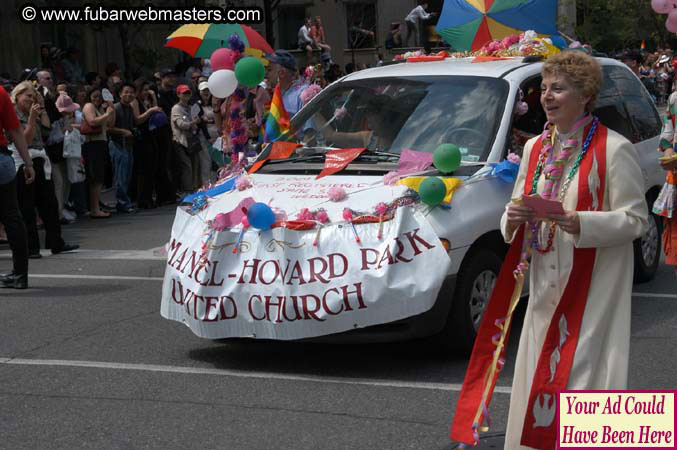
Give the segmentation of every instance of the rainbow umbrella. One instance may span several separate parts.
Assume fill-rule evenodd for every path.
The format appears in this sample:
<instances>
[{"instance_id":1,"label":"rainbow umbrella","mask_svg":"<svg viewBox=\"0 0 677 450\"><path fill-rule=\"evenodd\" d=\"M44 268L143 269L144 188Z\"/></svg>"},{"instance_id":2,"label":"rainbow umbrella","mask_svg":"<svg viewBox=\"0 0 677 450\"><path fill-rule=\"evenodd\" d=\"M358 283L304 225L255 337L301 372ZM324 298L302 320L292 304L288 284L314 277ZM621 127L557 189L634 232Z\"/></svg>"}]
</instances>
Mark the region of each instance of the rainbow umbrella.
<instances>
[{"instance_id":1,"label":"rainbow umbrella","mask_svg":"<svg viewBox=\"0 0 677 450\"><path fill-rule=\"evenodd\" d=\"M245 54L260 57L265 53L270 54L274 53L273 49L261 35L249 26L237 24L188 24L182 26L168 36L165 46L182 50L195 58L209 58L216 49L229 47L228 39L233 34L237 34L246 46Z\"/></svg>"},{"instance_id":2,"label":"rainbow umbrella","mask_svg":"<svg viewBox=\"0 0 677 450\"><path fill-rule=\"evenodd\" d=\"M533 30L537 33L551 38L554 44L559 47L566 46L563 39L559 36L556 25L557 7L557 0L445 0L436 30L451 46L456 51L470 51L478 50L490 41L521 33L522 31Z\"/></svg>"}]
</instances>

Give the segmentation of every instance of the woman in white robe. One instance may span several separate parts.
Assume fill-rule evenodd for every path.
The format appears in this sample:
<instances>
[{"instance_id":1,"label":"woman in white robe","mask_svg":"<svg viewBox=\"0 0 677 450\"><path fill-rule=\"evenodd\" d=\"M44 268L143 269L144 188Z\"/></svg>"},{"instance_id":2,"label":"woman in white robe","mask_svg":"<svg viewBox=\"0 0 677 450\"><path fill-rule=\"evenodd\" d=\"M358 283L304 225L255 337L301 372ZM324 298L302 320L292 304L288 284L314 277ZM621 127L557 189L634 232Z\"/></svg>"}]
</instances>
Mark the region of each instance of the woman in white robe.
<instances>
[{"instance_id":1,"label":"woman in white robe","mask_svg":"<svg viewBox=\"0 0 677 450\"><path fill-rule=\"evenodd\" d=\"M505 450L532 448L520 445L525 416L534 414L528 404L535 372L548 328L568 282L573 263L574 248L597 248L596 256L576 350L566 389L600 390L605 389L625 389L627 382L630 324L630 310L633 273L633 240L641 235L647 226L647 207L644 199L643 180L636 152L631 143L614 131L608 130L606 145L605 186L601 211L577 211L579 169L571 180L562 201L565 215L549 216L556 224L552 250L544 254L534 251L530 266L530 295L519 344L512 389L505 444ZM565 165L560 190L566 185L566 179L586 138L585 131L592 118L587 112L592 111L601 83L601 69L594 59L580 52L565 52L548 60L542 70L541 103L553 130L553 153L557 156L568 139L576 139L578 144ZM506 241L511 243L519 226L535 219L533 209L512 202L507 205L501 220L501 229ZM512 198L520 198L524 192L532 149L542 136L527 141ZM537 192L544 192L546 181L543 169L538 181ZM539 225L547 237L548 222ZM600 180L589 179L591 187Z\"/></svg>"}]
</instances>

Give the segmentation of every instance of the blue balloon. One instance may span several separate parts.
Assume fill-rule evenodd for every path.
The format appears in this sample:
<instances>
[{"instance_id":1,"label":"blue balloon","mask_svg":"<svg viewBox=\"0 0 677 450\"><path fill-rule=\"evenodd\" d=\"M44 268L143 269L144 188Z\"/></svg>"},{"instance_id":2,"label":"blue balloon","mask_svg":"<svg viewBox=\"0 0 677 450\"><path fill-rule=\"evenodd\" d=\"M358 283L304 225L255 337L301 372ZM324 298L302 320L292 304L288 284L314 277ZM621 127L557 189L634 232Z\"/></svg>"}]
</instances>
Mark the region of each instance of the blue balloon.
<instances>
[{"instance_id":1,"label":"blue balloon","mask_svg":"<svg viewBox=\"0 0 677 450\"><path fill-rule=\"evenodd\" d=\"M275 216L273 211L267 204L258 202L252 205L247 212L247 219L252 227L262 230L267 230L271 228L275 221Z\"/></svg>"}]
</instances>

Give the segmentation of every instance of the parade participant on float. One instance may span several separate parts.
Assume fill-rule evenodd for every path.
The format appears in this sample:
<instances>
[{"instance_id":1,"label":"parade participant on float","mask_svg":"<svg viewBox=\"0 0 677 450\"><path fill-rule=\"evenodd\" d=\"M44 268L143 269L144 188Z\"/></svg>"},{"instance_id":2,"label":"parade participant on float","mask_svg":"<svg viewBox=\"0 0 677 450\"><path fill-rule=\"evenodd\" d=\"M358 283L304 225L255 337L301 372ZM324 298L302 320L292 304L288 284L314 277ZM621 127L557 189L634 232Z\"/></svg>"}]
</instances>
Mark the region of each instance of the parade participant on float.
<instances>
[{"instance_id":1,"label":"parade participant on float","mask_svg":"<svg viewBox=\"0 0 677 450\"><path fill-rule=\"evenodd\" d=\"M35 175L32 162L20 124L9 96L5 90L0 85L0 222L4 227L12 253L13 265L13 270L0 276L0 286L8 288L24 289L28 287L28 251L26 229L20 213L17 198L15 176L16 178L15 163L12 157L12 152L7 149L8 142L4 132L8 133L14 141L15 147L23 163L24 181L28 184L33 183Z\"/></svg>"},{"instance_id":2,"label":"parade participant on float","mask_svg":"<svg viewBox=\"0 0 677 450\"><path fill-rule=\"evenodd\" d=\"M512 245L485 313L456 412L451 438L469 443L477 440L477 431L487 418L482 405L489 401L484 393L487 383L493 383L498 372L490 369L496 364L491 351L493 335L502 333L510 317L508 303L514 303L531 253L530 293L515 366L505 444L505 449L556 448L555 398L561 390L618 390L627 388L631 294L633 275L633 240L642 235L647 226L647 210L637 153L630 142L614 131L606 128L591 114L602 83L602 70L595 59L579 51L566 51L547 60L542 69L541 102L548 119L544 133L527 142L512 196L516 200L536 192L546 199L561 202L565 214L549 214L543 220L531 209L514 200L507 205L501 220L501 229L506 241ZM476 380L487 373L492 375L486 383Z\"/></svg>"},{"instance_id":3,"label":"parade participant on float","mask_svg":"<svg viewBox=\"0 0 677 450\"><path fill-rule=\"evenodd\" d=\"M291 118L304 106L300 96L308 84L305 80L299 77L297 61L291 53L285 50L276 50L274 54L264 56L272 63L268 76L273 86L279 85L285 109Z\"/></svg>"},{"instance_id":4,"label":"parade participant on float","mask_svg":"<svg viewBox=\"0 0 677 450\"><path fill-rule=\"evenodd\" d=\"M669 98L659 147L658 151L663 153L664 158L660 163L662 168L667 171L666 181L653 207L653 212L658 215L664 217L663 248L666 255L666 263L675 266L675 274L677 275L677 165L677 159L667 160L676 154L675 150L676 138L675 127L677 119L677 91L673 91Z\"/></svg>"},{"instance_id":5,"label":"parade participant on float","mask_svg":"<svg viewBox=\"0 0 677 450\"><path fill-rule=\"evenodd\" d=\"M268 76L271 84L276 87L273 95L272 102L277 104L280 101L289 120L303 107L303 102L301 98L301 94L309 85L305 79L299 77L298 65L294 56L289 52L285 50L276 50L274 54L264 56L272 63L269 68ZM307 131L313 126L307 122L303 127L303 132ZM266 131L266 143L271 141ZM303 133L298 133L298 139L302 138ZM268 114L268 122L272 119L271 114Z\"/></svg>"}]
</instances>

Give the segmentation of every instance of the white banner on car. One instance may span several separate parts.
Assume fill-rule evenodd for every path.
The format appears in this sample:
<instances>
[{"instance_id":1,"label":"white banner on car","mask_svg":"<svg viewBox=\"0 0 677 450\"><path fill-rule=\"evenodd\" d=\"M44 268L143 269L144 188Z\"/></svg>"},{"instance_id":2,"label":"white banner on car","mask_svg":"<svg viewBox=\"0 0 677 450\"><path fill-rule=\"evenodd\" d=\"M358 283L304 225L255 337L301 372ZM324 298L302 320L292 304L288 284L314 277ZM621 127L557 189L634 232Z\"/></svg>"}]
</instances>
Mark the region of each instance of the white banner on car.
<instances>
[{"instance_id":1,"label":"white banner on car","mask_svg":"<svg viewBox=\"0 0 677 450\"><path fill-rule=\"evenodd\" d=\"M441 242L424 216L412 207L401 207L391 221L384 222L382 239L378 239L378 223L356 225L354 231L350 224L329 224L321 229L318 246L314 246L318 230L296 231L280 228L266 231L248 230L244 233L240 253L234 254L233 250L239 231L225 231L217 233L208 253L208 261L200 266L200 258L205 226L204 219L178 209L172 231L163 288L161 311L162 317L185 323L196 335L206 338L247 337L277 339L296 339L330 334L398 320L425 312L433 306L450 264L449 258ZM359 233L361 243L356 243L355 230Z\"/></svg>"}]
</instances>

